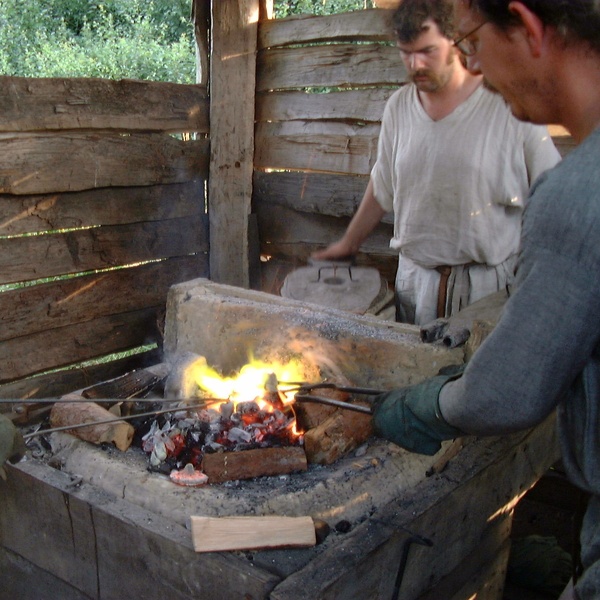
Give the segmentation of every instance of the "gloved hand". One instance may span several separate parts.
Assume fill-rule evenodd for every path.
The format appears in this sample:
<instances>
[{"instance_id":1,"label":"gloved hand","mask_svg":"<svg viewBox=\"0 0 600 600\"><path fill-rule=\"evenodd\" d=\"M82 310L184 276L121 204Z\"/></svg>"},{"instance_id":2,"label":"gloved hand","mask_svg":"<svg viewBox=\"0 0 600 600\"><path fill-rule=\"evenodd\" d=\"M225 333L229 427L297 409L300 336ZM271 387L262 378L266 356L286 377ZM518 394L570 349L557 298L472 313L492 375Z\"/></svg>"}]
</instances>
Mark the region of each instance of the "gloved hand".
<instances>
[{"instance_id":1,"label":"gloved hand","mask_svg":"<svg viewBox=\"0 0 600 600\"><path fill-rule=\"evenodd\" d=\"M439 394L444 384L461 376L455 374L432 377L419 384L387 392L376 397L373 404L373 426L376 434L410 451L433 456L441 447L441 441L462 436L463 432L447 423L442 416L439 407Z\"/></svg>"},{"instance_id":2,"label":"gloved hand","mask_svg":"<svg viewBox=\"0 0 600 600\"><path fill-rule=\"evenodd\" d=\"M458 346L466 342L470 335L474 321L485 321L495 325L499 319L503 307L510 294L507 290L501 290L477 301L450 317L437 319L421 327L420 334L422 342L430 343L441 339L445 345L451 348Z\"/></svg>"},{"instance_id":3,"label":"gloved hand","mask_svg":"<svg viewBox=\"0 0 600 600\"><path fill-rule=\"evenodd\" d=\"M13 463L18 462L25 455L26 449L25 443L21 434L10 419L0 413L0 477L6 480L6 474L3 466L7 460Z\"/></svg>"}]
</instances>

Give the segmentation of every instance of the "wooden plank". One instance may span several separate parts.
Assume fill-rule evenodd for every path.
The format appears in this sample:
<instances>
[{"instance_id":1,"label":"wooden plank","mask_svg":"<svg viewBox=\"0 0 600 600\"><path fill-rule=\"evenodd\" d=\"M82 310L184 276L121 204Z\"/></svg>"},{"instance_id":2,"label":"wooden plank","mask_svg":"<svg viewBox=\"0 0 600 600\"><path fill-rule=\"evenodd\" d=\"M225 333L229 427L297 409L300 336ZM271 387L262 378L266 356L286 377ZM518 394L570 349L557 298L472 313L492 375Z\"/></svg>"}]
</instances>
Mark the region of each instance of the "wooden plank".
<instances>
[{"instance_id":1,"label":"wooden plank","mask_svg":"<svg viewBox=\"0 0 600 600\"><path fill-rule=\"evenodd\" d=\"M43 598L47 600L89 600L89 596L83 594L51 574L37 567L17 554L0 547L0 572L2 572L2 596L7 599L30 600L39 600Z\"/></svg>"},{"instance_id":2,"label":"wooden plank","mask_svg":"<svg viewBox=\"0 0 600 600\"><path fill-rule=\"evenodd\" d=\"M20 282L65 274L108 268L175 256L207 252L208 246L202 219L190 217L164 221L100 227L53 234L0 239L0 283Z\"/></svg>"},{"instance_id":3,"label":"wooden plank","mask_svg":"<svg viewBox=\"0 0 600 600\"><path fill-rule=\"evenodd\" d=\"M7 484L0 486L0 500L3 508L0 515L0 538L5 547L95 600L114 598L143 598L147 600L194 600L200 598L223 600L248 597L258 600L267 600L270 591L281 578L232 553L194 553L189 530L168 519L156 519L156 515L115 496L103 493L85 482L74 482L70 475L49 467L33 459L11 467Z\"/></svg>"},{"instance_id":4,"label":"wooden plank","mask_svg":"<svg viewBox=\"0 0 600 600\"><path fill-rule=\"evenodd\" d=\"M195 552L206 552L291 547L310 547L316 544L315 526L311 517L264 516L252 517L213 517L191 516L191 526L194 548Z\"/></svg>"},{"instance_id":5,"label":"wooden plank","mask_svg":"<svg viewBox=\"0 0 600 600\"><path fill-rule=\"evenodd\" d=\"M257 25L259 10L259 0L221 0L212 4L213 26L211 56L211 154L208 197L210 222L210 266L211 278L218 282L245 287L249 287L249 215L251 211L252 179L254 143L254 121Z\"/></svg>"},{"instance_id":6,"label":"wooden plank","mask_svg":"<svg viewBox=\"0 0 600 600\"><path fill-rule=\"evenodd\" d=\"M150 365L156 364L162 359L162 352L158 349L153 349L103 363L95 364L79 364L69 369L23 379L0 386L0 398L7 399L35 399L59 397L71 392L117 376L125 372Z\"/></svg>"},{"instance_id":7,"label":"wooden plank","mask_svg":"<svg viewBox=\"0 0 600 600\"><path fill-rule=\"evenodd\" d=\"M368 182L368 176L360 176L329 174L296 172L270 172L254 171L254 197L253 201L255 206L275 204L302 212L349 218L354 215L361 201ZM393 224L393 213L386 213L382 219L383 223Z\"/></svg>"},{"instance_id":8,"label":"wooden plank","mask_svg":"<svg viewBox=\"0 0 600 600\"><path fill-rule=\"evenodd\" d=\"M323 172L368 175L375 164L380 126L375 124L360 126L334 122L312 122L295 121L275 123L258 123L256 129L255 169L274 169L305 170L313 172Z\"/></svg>"},{"instance_id":9,"label":"wooden plank","mask_svg":"<svg viewBox=\"0 0 600 600\"><path fill-rule=\"evenodd\" d=\"M84 322L100 316L122 313L143 308L165 305L168 289L176 283L207 275L207 257L198 255L169 259L164 261L101 273L88 275L9 291L0 294L0 310L2 326L0 330L0 341Z\"/></svg>"},{"instance_id":10,"label":"wooden plank","mask_svg":"<svg viewBox=\"0 0 600 600\"><path fill-rule=\"evenodd\" d=\"M0 236L99 225L113 225L143 221L153 221L204 214L204 181L198 180L189 182L166 185L103 188L78 192L19 196L4 194L0 195Z\"/></svg>"},{"instance_id":11,"label":"wooden plank","mask_svg":"<svg viewBox=\"0 0 600 600\"><path fill-rule=\"evenodd\" d=\"M82 190L114 186L129 186L174 183L207 178L209 142L205 139L186 141L178 140L169 135L149 134L118 135L49 133L45 134L22 134L0 139L0 193L23 194L40 194Z\"/></svg>"},{"instance_id":12,"label":"wooden plank","mask_svg":"<svg viewBox=\"0 0 600 600\"><path fill-rule=\"evenodd\" d=\"M151 131L208 133L209 129L207 90L205 86L146 81L126 79L118 81L92 78L30 78L1 76L0 81L0 132L63 130Z\"/></svg>"},{"instance_id":13,"label":"wooden plank","mask_svg":"<svg viewBox=\"0 0 600 600\"><path fill-rule=\"evenodd\" d=\"M123 351L156 341L156 309L145 309L126 313L98 318L87 322L21 337L6 341L0 344L0 383L6 383L23 377L119 351Z\"/></svg>"},{"instance_id":14,"label":"wooden plank","mask_svg":"<svg viewBox=\"0 0 600 600\"><path fill-rule=\"evenodd\" d=\"M327 44L316 46L306 46L290 48L279 48L262 51L258 56L256 87L257 91L279 90L312 87L350 87L384 85L398 85L406 80L406 71L395 47L381 44Z\"/></svg>"},{"instance_id":15,"label":"wooden plank","mask_svg":"<svg viewBox=\"0 0 600 600\"><path fill-rule=\"evenodd\" d=\"M391 11L370 9L325 16L303 15L268 21L261 21L259 28L259 49L296 44L305 44L313 42L334 41L387 41L392 38L391 27Z\"/></svg>"},{"instance_id":16,"label":"wooden plank","mask_svg":"<svg viewBox=\"0 0 600 600\"><path fill-rule=\"evenodd\" d=\"M357 90L334 91L327 93L309 93L298 91L263 92L256 96L256 121L313 120L337 120L367 122L380 122L382 117L385 104L390 95L394 92L395 88L369 88Z\"/></svg>"},{"instance_id":17,"label":"wooden plank","mask_svg":"<svg viewBox=\"0 0 600 600\"><path fill-rule=\"evenodd\" d=\"M264 253L271 247L275 246L280 247L286 246L305 245L309 252L329 244L343 235L347 225L347 220L322 215L300 212L275 204L257 206L257 213L261 234L261 247ZM386 224L380 224L364 243L360 250L367 252L396 257L398 252L389 248L389 240L392 234L391 227Z\"/></svg>"},{"instance_id":18,"label":"wooden plank","mask_svg":"<svg viewBox=\"0 0 600 600\"><path fill-rule=\"evenodd\" d=\"M510 548L510 536L513 512L510 511L499 515L491 521L484 531L474 551L464 558L456 568L431 589L419 596L418 600L438 600L442 598L450 600L462 600L466 598L477 598L477 600L501 600Z\"/></svg>"}]
</instances>

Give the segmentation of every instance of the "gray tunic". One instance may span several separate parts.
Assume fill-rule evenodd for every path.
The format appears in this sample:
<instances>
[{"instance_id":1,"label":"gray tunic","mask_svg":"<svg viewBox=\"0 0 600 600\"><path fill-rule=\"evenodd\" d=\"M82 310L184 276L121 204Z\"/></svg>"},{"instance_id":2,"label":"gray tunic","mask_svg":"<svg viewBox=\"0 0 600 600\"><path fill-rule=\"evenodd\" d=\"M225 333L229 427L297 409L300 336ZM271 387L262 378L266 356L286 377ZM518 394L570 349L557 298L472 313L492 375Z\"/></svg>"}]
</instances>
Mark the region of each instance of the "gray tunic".
<instances>
[{"instance_id":1,"label":"gray tunic","mask_svg":"<svg viewBox=\"0 0 600 600\"><path fill-rule=\"evenodd\" d=\"M521 250L518 262L514 291L496 328L471 360L462 378L445 386L440 395L440 409L448 422L468 433L479 435L506 433L530 427L540 422L558 408L559 434L564 465L572 482L593 495L582 534L582 559L587 571L575 588L581 599L600 598L600 368L600 130L596 130L553 169L544 174L534 185L524 215Z\"/></svg>"}]
</instances>

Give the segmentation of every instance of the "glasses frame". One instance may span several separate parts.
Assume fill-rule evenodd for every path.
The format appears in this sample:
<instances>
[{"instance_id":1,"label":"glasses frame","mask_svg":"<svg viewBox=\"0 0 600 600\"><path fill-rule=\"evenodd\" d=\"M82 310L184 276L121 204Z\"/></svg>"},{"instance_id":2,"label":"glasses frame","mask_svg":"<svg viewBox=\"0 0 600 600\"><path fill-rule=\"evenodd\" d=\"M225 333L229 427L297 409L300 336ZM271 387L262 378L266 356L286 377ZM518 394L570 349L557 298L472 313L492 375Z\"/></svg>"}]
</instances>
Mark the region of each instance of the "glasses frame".
<instances>
[{"instance_id":1,"label":"glasses frame","mask_svg":"<svg viewBox=\"0 0 600 600\"><path fill-rule=\"evenodd\" d=\"M476 54L477 50L473 43L468 38L476 32L482 27L490 21L486 20L467 33L454 40L452 46L456 48L466 57L470 57Z\"/></svg>"}]
</instances>

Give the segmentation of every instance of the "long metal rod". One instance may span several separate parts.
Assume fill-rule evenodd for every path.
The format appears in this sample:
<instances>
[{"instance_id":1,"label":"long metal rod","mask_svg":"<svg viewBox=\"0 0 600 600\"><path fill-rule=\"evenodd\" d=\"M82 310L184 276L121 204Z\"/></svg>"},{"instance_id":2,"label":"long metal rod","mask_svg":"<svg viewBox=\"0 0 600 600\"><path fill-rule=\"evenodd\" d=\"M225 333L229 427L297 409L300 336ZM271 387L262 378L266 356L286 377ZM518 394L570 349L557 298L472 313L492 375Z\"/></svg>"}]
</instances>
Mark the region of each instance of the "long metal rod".
<instances>
[{"instance_id":1,"label":"long metal rod","mask_svg":"<svg viewBox=\"0 0 600 600\"><path fill-rule=\"evenodd\" d=\"M109 424L145 417L168 413L192 410L206 407L208 403L203 403L201 404L191 405L187 406L167 409L160 409L155 411L151 411L134 415L126 415L126 416L87 423L82 423L41 430L22 436L25 440L42 435L56 432L76 429L98 425Z\"/></svg>"},{"instance_id":2,"label":"long metal rod","mask_svg":"<svg viewBox=\"0 0 600 600\"><path fill-rule=\"evenodd\" d=\"M291 382L279 382L280 385L285 386L292 386L281 391L292 391L297 390L301 392L309 392L318 389L332 389L349 393L371 395L378 395L383 393L387 390L382 390L369 388L346 386L340 386L333 383L329 383L325 382L321 383Z\"/></svg>"},{"instance_id":3,"label":"long metal rod","mask_svg":"<svg viewBox=\"0 0 600 600\"><path fill-rule=\"evenodd\" d=\"M373 414L372 408L359 405L355 405L350 403L328 398L305 394L296 394L294 398L296 402L302 402L315 403L337 407L348 410L371 415Z\"/></svg>"},{"instance_id":4,"label":"long metal rod","mask_svg":"<svg viewBox=\"0 0 600 600\"><path fill-rule=\"evenodd\" d=\"M25 405L44 404L67 403L116 403L125 402L146 403L151 404L171 402L182 402L187 400L181 399L168 399L170 400L159 398L153 399L143 398L141 399L131 398L75 398L71 399L67 398L42 398L44 399L18 400L0 399L0 404L10 404Z\"/></svg>"}]
</instances>

